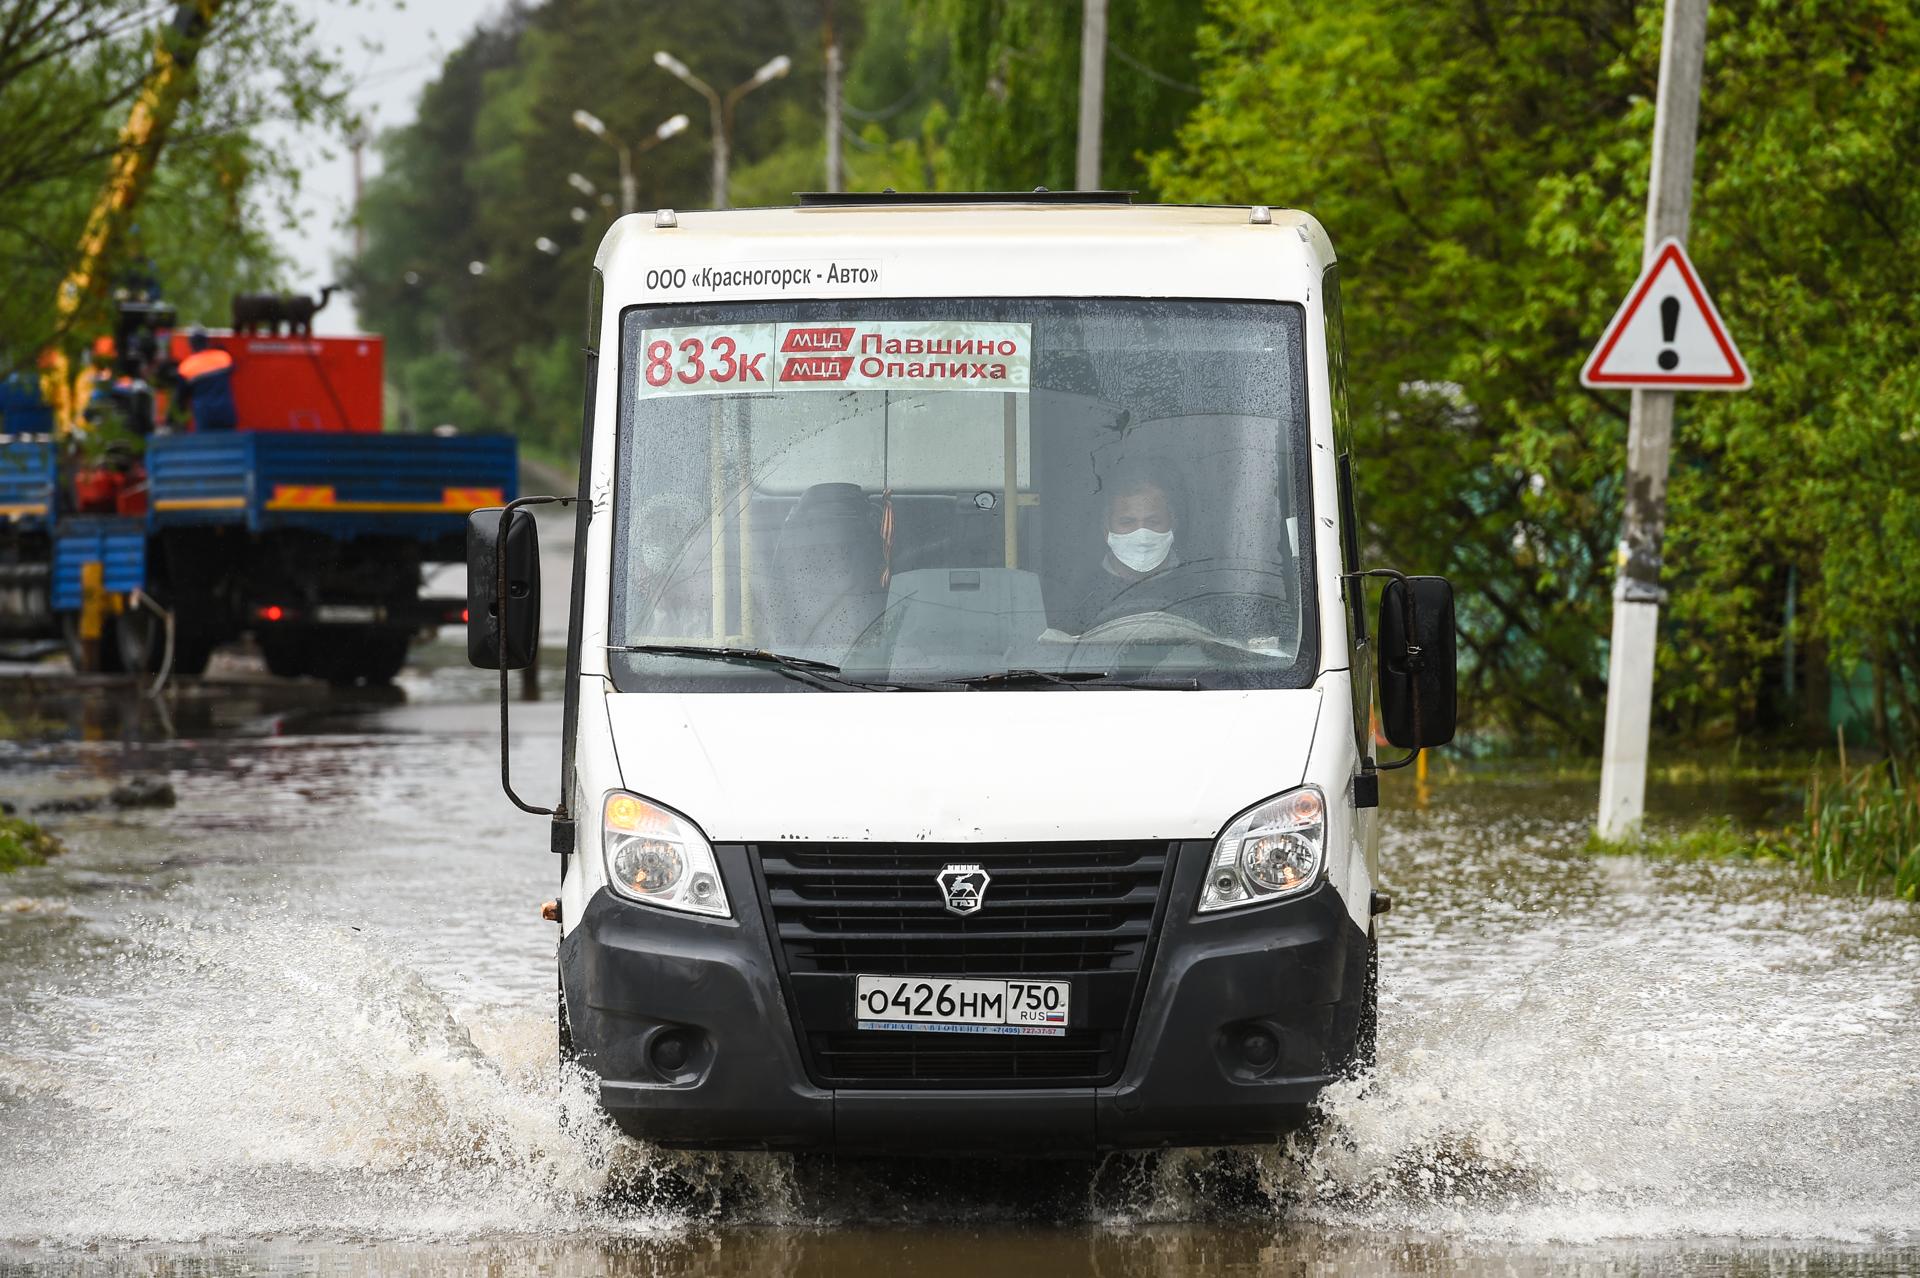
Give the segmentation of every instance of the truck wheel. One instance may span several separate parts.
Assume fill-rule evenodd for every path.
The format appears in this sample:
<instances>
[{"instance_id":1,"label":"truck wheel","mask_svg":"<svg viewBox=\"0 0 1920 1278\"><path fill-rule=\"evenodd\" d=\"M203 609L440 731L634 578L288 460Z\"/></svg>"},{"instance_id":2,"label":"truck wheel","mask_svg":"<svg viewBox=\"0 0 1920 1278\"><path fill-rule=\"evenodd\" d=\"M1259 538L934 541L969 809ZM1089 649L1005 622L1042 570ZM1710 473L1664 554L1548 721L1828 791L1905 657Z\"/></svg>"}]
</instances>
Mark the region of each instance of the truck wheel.
<instances>
[{"instance_id":1,"label":"truck wheel","mask_svg":"<svg viewBox=\"0 0 1920 1278\"><path fill-rule=\"evenodd\" d=\"M181 676L199 677L204 675L209 664L215 645L214 641L209 637L197 634L176 635L173 665L173 673Z\"/></svg>"},{"instance_id":2,"label":"truck wheel","mask_svg":"<svg viewBox=\"0 0 1920 1278\"><path fill-rule=\"evenodd\" d=\"M286 679L302 677L312 672L311 642L309 636L281 631L257 634L258 645L268 672L275 677Z\"/></svg>"},{"instance_id":3,"label":"truck wheel","mask_svg":"<svg viewBox=\"0 0 1920 1278\"><path fill-rule=\"evenodd\" d=\"M311 671L337 687L350 687L360 682L373 687L390 684L405 665L411 638L405 629L367 628L344 632L324 643L316 643L311 660Z\"/></svg>"},{"instance_id":4,"label":"truck wheel","mask_svg":"<svg viewBox=\"0 0 1920 1278\"><path fill-rule=\"evenodd\" d=\"M79 636L79 619L77 614L67 613L61 617L61 631L71 667L75 673L124 673L117 631L117 617L103 617L101 637L97 644L95 665L90 669L86 661L84 646Z\"/></svg>"},{"instance_id":5,"label":"truck wheel","mask_svg":"<svg viewBox=\"0 0 1920 1278\"><path fill-rule=\"evenodd\" d=\"M121 670L156 674L165 655L165 623L147 609L130 609L116 617L117 652ZM212 638L197 632L176 628L171 674L196 678L205 672L215 645Z\"/></svg>"}]
</instances>

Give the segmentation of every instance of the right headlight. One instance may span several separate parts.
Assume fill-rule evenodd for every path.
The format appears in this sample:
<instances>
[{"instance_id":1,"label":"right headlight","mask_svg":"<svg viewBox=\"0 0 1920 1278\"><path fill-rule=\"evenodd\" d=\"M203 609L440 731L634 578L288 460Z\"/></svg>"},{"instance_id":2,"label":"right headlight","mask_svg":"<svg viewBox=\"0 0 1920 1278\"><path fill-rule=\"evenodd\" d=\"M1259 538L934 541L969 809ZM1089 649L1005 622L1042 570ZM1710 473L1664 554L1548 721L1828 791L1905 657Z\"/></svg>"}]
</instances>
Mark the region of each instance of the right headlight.
<instances>
[{"instance_id":1,"label":"right headlight","mask_svg":"<svg viewBox=\"0 0 1920 1278\"><path fill-rule=\"evenodd\" d=\"M684 817L639 796L622 791L609 792L603 803L603 854L609 883L615 892L630 899L670 909L718 917L730 917L730 909L710 844L698 829Z\"/></svg>"},{"instance_id":2,"label":"right headlight","mask_svg":"<svg viewBox=\"0 0 1920 1278\"><path fill-rule=\"evenodd\" d=\"M1317 881L1324 861L1326 832L1324 796L1318 787L1309 784L1267 800L1239 815L1217 839L1199 909L1203 913L1270 901L1306 890Z\"/></svg>"}]
</instances>

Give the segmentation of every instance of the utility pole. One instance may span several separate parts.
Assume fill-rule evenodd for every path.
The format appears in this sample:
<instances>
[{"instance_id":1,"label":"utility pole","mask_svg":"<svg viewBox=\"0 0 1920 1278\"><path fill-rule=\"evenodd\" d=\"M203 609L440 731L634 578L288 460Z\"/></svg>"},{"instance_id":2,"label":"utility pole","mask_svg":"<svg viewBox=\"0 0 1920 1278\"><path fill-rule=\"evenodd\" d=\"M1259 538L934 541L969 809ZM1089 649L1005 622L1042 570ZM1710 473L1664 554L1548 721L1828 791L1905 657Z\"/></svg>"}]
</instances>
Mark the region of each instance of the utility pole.
<instances>
[{"instance_id":1,"label":"utility pole","mask_svg":"<svg viewBox=\"0 0 1920 1278\"><path fill-rule=\"evenodd\" d=\"M366 141L366 133L357 127L349 137L352 161L352 186L353 256L357 263L365 257L366 232L362 214L364 188L363 153Z\"/></svg>"},{"instance_id":2,"label":"utility pole","mask_svg":"<svg viewBox=\"0 0 1920 1278\"><path fill-rule=\"evenodd\" d=\"M1079 190L1096 190L1101 188L1100 161L1104 91L1104 67L1106 54L1108 0L1083 0L1082 48L1078 136L1075 184Z\"/></svg>"},{"instance_id":3,"label":"utility pole","mask_svg":"<svg viewBox=\"0 0 1920 1278\"><path fill-rule=\"evenodd\" d=\"M1615 586L1598 824L1600 837L1617 840L1637 836L1643 814L1658 618L1665 593L1659 583L1675 395L1669 390L1634 389L1631 398L1625 507ZM1651 263L1658 245L1670 236L1684 243L1688 231L1706 36L1708 0L1666 0L1642 267Z\"/></svg>"},{"instance_id":4,"label":"utility pole","mask_svg":"<svg viewBox=\"0 0 1920 1278\"><path fill-rule=\"evenodd\" d=\"M689 123L687 115L677 114L662 123L635 147L630 147L595 115L582 109L576 109L572 114L573 123L583 131L609 143L618 154L622 213L632 213L638 209L638 191L634 155L643 155L657 145L685 130ZM578 174L569 174L569 183L584 194L593 193L592 184Z\"/></svg>"},{"instance_id":5,"label":"utility pole","mask_svg":"<svg viewBox=\"0 0 1920 1278\"><path fill-rule=\"evenodd\" d=\"M825 47L825 69L826 191L839 192L844 189L844 174L841 129L841 101L842 53L834 25L834 0L823 0L823 40Z\"/></svg>"},{"instance_id":6,"label":"utility pole","mask_svg":"<svg viewBox=\"0 0 1920 1278\"><path fill-rule=\"evenodd\" d=\"M752 76L723 95L691 71L687 65L665 50L654 53L653 62L685 83L707 100L710 110L712 145L712 203L717 210L730 207L728 188L730 152L735 109L741 98L772 80L785 76L791 68L791 58L783 54L775 57L758 69Z\"/></svg>"}]
</instances>

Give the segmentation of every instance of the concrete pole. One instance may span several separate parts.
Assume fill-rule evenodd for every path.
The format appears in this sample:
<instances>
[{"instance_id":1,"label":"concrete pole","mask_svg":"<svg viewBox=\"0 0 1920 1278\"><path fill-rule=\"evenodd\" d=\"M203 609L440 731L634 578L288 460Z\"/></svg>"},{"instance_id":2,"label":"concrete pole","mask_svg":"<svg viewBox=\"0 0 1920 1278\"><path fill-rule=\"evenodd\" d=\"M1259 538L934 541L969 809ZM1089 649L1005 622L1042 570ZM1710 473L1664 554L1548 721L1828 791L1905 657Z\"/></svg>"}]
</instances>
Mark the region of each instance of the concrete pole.
<instances>
[{"instance_id":1,"label":"concrete pole","mask_svg":"<svg viewBox=\"0 0 1920 1278\"><path fill-rule=\"evenodd\" d=\"M825 120L826 144L825 189L830 193L844 190L841 107L842 52L835 33L833 0L823 0L823 37L825 45Z\"/></svg>"},{"instance_id":2,"label":"concrete pole","mask_svg":"<svg viewBox=\"0 0 1920 1278\"><path fill-rule=\"evenodd\" d=\"M1631 396L1625 512L1617 562L1598 822L1599 835L1614 840L1637 837L1643 815L1658 616L1665 593L1659 584L1674 403L1674 392L1636 389ZM1651 262L1656 246L1670 235L1684 242L1688 232L1709 0L1666 0L1642 267Z\"/></svg>"},{"instance_id":3,"label":"concrete pole","mask_svg":"<svg viewBox=\"0 0 1920 1278\"><path fill-rule=\"evenodd\" d=\"M712 142L712 204L715 209L730 208L728 187L732 114L731 103L724 104L717 94L710 97Z\"/></svg>"},{"instance_id":4,"label":"concrete pole","mask_svg":"<svg viewBox=\"0 0 1920 1278\"><path fill-rule=\"evenodd\" d=\"M1100 161L1104 91L1104 66L1106 54L1108 0L1084 0L1078 136L1075 184L1079 190L1096 190L1101 188Z\"/></svg>"},{"instance_id":5,"label":"concrete pole","mask_svg":"<svg viewBox=\"0 0 1920 1278\"><path fill-rule=\"evenodd\" d=\"M349 138L352 161L352 179L353 255L356 263L364 259L366 244L366 232L362 214L364 189L363 153L366 140L365 134L357 130Z\"/></svg>"},{"instance_id":6,"label":"concrete pole","mask_svg":"<svg viewBox=\"0 0 1920 1278\"><path fill-rule=\"evenodd\" d=\"M614 144L619 155L619 176L621 192L621 213L632 213L638 210L637 180L630 148L622 142L616 140Z\"/></svg>"}]
</instances>

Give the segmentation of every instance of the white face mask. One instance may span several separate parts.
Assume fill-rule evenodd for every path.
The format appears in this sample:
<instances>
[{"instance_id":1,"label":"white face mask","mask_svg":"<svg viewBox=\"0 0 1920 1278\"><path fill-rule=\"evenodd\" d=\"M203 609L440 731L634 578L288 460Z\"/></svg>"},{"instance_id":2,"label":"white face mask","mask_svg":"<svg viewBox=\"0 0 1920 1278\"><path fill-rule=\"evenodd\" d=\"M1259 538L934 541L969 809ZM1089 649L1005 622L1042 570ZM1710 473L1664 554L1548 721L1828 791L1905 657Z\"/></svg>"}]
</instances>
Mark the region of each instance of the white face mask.
<instances>
[{"instance_id":1,"label":"white face mask","mask_svg":"<svg viewBox=\"0 0 1920 1278\"><path fill-rule=\"evenodd\" d=\"M1125 534L1108 534L1107 539L1111 552L1120 563L1135 572L1146 573L1154 571L1165 561L1171 550L1174 536L1171 531L1160 532L1144 527Z\"/></svg>"},{"instance_id":2,"label":"white face mask","mask_svg":"<svg viewBox=\"0 0 1920 1278\"><path fill-rule=\"evenodd\" d=\"M639 549L639 557L644 569L650 577L661 577L675 561L675 548L665 543L651 540L641 541Z\"/></svg>"}]
</instances>

